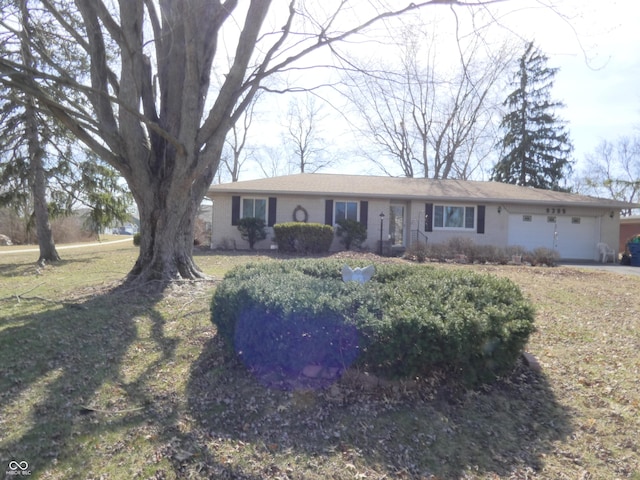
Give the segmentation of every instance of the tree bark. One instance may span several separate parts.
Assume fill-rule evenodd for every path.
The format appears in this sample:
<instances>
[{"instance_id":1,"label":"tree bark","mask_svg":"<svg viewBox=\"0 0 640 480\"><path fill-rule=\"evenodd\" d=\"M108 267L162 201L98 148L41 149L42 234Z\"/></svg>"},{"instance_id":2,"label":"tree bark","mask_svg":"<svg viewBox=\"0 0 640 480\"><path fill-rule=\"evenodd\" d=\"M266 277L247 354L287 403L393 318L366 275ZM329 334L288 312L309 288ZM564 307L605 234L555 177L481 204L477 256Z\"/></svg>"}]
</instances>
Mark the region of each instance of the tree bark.
<instances>
[{"instance_id":1,"label":"tree bark","mask_svg":"<svg viewBox=\"0 0 640 480\"><path fill-rule=\"evenodd\" d=\"M128 276L128 283L143 284L154 281L161 285L174 279L197 279L206 277L193 260L194 225L198 207L202 198L194 192L190 192L186 195L155 196L139 200L138 205L140 216L140 232L141 236L139 257Z\"/></svg>"},{"instance_id":2,"label":"tree bark","mask_svg":"<svg viewBox=\"0 0 640 480\"><path fill-rule=\"evenodd\" d=\"M46 262L55 262L61 260L55 246L48 213L48 205L46 199L46 189L47 185L42 158L43 154L36 129L34 135L30 135L29 144L30 158L32 178L32 189L34 200L34 210L39 248L39 255L38 264L42 265Z\"/></svg>"},{"instance_id":3,"label":"tree bark","mask_svg":"<svg viewBox=\"0 0 640 480\"><path fill-rule=\"evenodd\" d=\"M43 161L45 152L42 148L39 136L38 122L35 101L30 95L25 94L25 128L27 139L30 164L30 181L34 202L34 211L39 249L40 253L38 263L42 265L46 262L59 261L60 259L54 243L49 217L46 195L47 183ZM34 63L30 47L29 32L30 27L29 12L25 0L20 2L22 22L21 51L24 63L27 67L32 68Z\"/></svg>"}]
</instances>

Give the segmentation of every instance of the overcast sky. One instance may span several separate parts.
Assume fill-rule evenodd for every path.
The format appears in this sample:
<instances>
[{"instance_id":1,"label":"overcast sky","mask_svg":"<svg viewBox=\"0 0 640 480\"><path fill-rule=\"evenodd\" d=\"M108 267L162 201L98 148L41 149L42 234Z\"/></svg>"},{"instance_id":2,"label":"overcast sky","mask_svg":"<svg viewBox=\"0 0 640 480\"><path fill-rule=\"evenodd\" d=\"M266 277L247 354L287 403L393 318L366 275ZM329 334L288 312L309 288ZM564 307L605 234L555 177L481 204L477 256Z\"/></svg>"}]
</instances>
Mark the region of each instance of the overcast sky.
<instances>
[{"instance_id":1,"label":"overcast sky","mask_svg":"<svg viewBox=\"0 0 640 480\"><path fill-rule=\"evenodd\" d=\"M513 23L532 32L541 48L550 58L550 65L560 67L553 91L554 98L565 102L566 108L560 112L567 121L575 147L575 157L580 162L602 139L615 140L619 135L640 132L640 2L633 0L611 0L607 1L589 0L565 0L555 2L562 11L576 15L566 23L550 14L542 14L547 20L541 25L534 27L526 15L514 14Z\"/></svg>"},{"instance_id":2,"label":"overcast sky","mask_svg":"<svg viewBox=\"0 0 640 480\"><path fill-rule=\"evenodd\" d=\"M510 0L491 8L497 20L490 27L491 35L510 37L517 41L531 40L549 57L549 66L559 68L552 94L553 100L565 102L566 107L557 113L568 122L568 128L575 148L574 154L579 170L586 154L590 153L602 139L615 140L621 135L640 133L640 0ZM350 162L325 171L339 173L371 173L363 170L362 164ZM241 180L265 176L262 172L248 165L241 175ZM270 111L287 111L287 98L274 99L277 106ZM423 8L422 15L442 14L448 7ZM555 12L543 5L554 4ZM271 135L273 141L277 143L277 135Z\"/></svg>"}]
</instances>

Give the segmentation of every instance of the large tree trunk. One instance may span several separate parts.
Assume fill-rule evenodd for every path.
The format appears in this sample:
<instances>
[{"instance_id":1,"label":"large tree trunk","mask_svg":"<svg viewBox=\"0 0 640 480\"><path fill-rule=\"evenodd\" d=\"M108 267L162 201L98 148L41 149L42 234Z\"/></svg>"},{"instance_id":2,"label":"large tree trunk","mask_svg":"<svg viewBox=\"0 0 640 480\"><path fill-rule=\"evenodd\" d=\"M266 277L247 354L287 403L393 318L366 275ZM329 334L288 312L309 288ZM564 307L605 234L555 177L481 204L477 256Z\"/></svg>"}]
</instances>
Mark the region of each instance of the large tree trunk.
<instances>
[{"instance_id":1,"label":"large tree trunk","mask_svg":"<svg viewBox=\"0 0 640 480\"><path fill-rule=\"evenodd\" d=\"M153 281L159 281L161 285L174 279L196 279L206 277L193 260L193 228L199 202L191 193L181 198L163 199L156 196L138 202L140 217L140 234L141 238L139 256L128 278L129 282L137 284L143 284Z\"/></svg>"},{"instance_id":2,"label":"large tree trunk","mask_svg":"<svg viewBox=\"0 0 640 480\"><path fill-rule=\"evenodd\" d=\"M203 172L194 171L191 175L184 174L184 165L196 163L195 159L182 157L169 148L165 158L167 164L173 164L172 168L165 170L161 168L153 172L146 171L147 175L141 170L129 180L140 213L140 247L139 256L127 279L127 284L145 285L152 281L157 287L162 288L172 280L187 279L195 280L207 277L193 261L194 227L199 206L211 182L218 165L217 161ZM224 139L224 133L220 132L216 152L221 152Z\"/></svg>"}]
</instances>

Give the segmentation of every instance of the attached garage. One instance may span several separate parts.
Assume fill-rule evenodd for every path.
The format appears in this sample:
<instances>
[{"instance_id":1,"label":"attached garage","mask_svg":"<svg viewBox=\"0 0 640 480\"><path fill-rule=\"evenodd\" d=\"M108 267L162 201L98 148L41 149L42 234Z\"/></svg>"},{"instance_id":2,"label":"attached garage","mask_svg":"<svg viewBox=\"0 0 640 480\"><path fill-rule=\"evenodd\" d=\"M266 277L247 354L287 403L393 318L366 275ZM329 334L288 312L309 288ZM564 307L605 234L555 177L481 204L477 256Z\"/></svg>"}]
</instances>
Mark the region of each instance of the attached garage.
<instances>
[{"instance_id":1,"label":"attached garage","mask_svg":"<svg viewBox=\"0 0 640 480\"><path fill-rule=\"evenodd\" d=\"M597 217L589 216L576 216L552 214L543 215L537 214L510 214L508 226L508 245L521 245L530 251L541 246L558 251L562 259L578 259L593 260L597 255L597 243L599 226Z\"/></svg>"}]
</instances>

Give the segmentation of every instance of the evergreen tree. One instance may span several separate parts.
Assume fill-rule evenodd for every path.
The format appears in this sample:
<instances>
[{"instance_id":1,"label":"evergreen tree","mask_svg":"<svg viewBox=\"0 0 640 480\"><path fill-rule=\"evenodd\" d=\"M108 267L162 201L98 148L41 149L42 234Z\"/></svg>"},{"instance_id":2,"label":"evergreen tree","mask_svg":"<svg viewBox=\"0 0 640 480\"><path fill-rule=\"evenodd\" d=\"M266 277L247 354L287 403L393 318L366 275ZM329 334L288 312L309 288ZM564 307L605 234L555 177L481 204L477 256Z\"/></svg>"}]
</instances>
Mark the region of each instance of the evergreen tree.
<instances>
[{"instance_id":1,"label":"evergreen tree","mask_svg":"<svg viewBox=\"0 0 640 480\"><path fill-rule=\"evenodd\" d=\"M524 186L555 190L561 190L560 181L572 171L570 158L572 147L565 125L555 114L556 109L565 105L561 102L553 102L550 95L554 77L559 69L547 67L548 58L529 41L522 57L518 60L519 66L512 85L516 88L503 103L507 110L500 127L506 132L501 143L502 157L493 169L491 180Z\"/></svg>"},{"instance_id":2,"label":"evergreen tree","mask_svg":"<svg viewBox=\"0 0 640 480\"><path fill-rule=\"evenodd\" d=\"M39 262L60 260L53 238L50 220L58 216L71 214L78 206L90 208L88 226L97 232L106 225L129 218L128 208L133 200L116 171L81 144L58 119L48 114L34 97L15 87L2 84L0 88L0 207L10 208L24 223L26 241L32 241L34 230L40 251ZM68 45L74 45L70 38L61 35L63 31L43 20L42 11L34 8L28 0L0 1L2 21L15 27L15 31L4 32L0 37L0 53L3 59L23 62L32 69L47 61L55 60L55 65L81 69L82 57ZM62 90L64 97L72 100L74 91Z\"/></svg>"}]
</instances>

